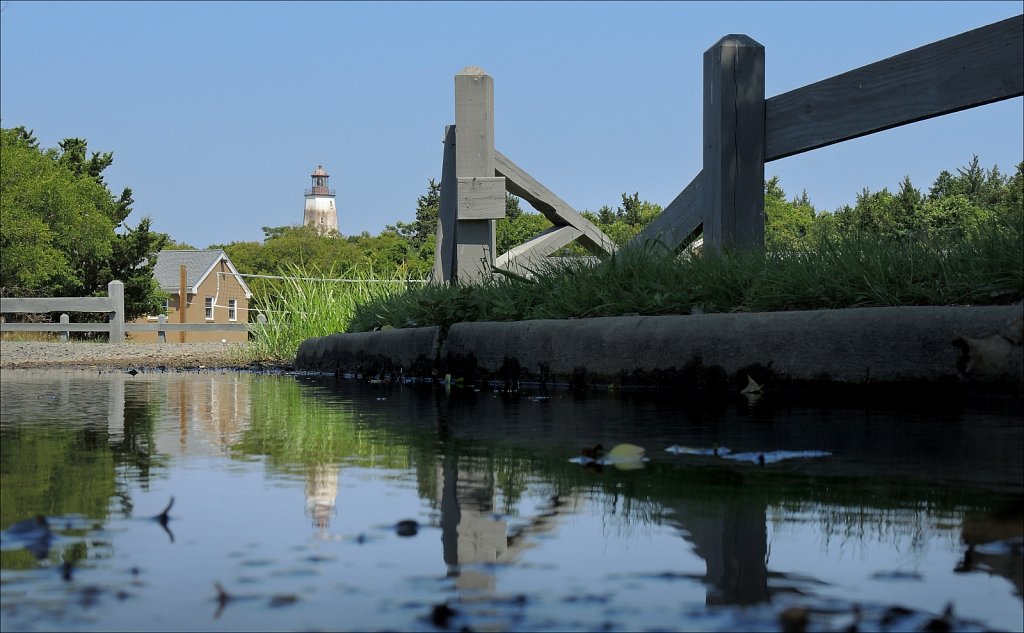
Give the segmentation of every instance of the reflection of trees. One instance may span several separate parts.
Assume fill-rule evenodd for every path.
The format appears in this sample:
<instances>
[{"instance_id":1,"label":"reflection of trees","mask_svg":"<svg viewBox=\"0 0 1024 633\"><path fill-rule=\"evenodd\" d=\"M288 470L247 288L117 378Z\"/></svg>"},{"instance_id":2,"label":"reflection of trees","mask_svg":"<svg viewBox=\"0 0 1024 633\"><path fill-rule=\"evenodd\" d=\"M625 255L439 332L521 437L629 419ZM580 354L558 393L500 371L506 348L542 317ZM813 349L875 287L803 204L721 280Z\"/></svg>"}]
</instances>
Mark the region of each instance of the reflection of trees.
<instances>
[{"instance_id":1,"label":"reflection of trees","mask_svg":"<svg viewBox=\"0 0 1024 633\"><path fill-rule=\"evenodd\" d=\"M68 370L5 370L0 408L3 425L0 429L0 525L5 526L33 515L60 516L75 514L101 520L108 518L111 497L121 499L123 512L130 514L131 504L125 483L118 474L147 478L153 457L153 433L157 410L146 398L132 400L132 406L126 406L125 375L118 372L105 374ZM4 568L25 568L37 563L23 551L6 551L1 554ZM86 545L80 544L62 553L66 561L73 563L87 555ZM146 386L132 385L128 392L146 391Z\"/></svg>"}]
</instances>

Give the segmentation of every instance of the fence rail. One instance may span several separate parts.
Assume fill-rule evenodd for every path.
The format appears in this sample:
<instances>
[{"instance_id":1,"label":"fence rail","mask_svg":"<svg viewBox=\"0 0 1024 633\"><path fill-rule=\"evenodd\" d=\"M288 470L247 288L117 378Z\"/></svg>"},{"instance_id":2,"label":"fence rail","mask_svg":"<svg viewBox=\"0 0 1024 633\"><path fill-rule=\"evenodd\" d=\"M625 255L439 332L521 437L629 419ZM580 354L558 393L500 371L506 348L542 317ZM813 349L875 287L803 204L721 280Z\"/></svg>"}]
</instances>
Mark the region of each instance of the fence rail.
<instances>
[{"instance_id":1,"label":"fence rail","mask_svg":"<svg viewBox=\"0 0 1024 633\"><path fill-rule=\"evenodd\" d=\"M159 315L156 323L125 323L124 318L124 290L122 281L114 281L108 284L108 297L12 298L0 298L0 314L18 313L39 314L64 311L58 323L7 323L0 319L0 332L53 332L59 334L61 341L67 342L70 332L104 332L109 334L110 342L114 344L123 344L125 332L157 332L160 344L166 342L166 332L251 331L266 324L266 317L262 314L257 314L257 323L167 323L165 315ZM71 323L67 312L108 312L108 323Z\"/></svg>"},{"instance_id":2,"label":"fence rail","mask_svg":"<svg viewBox=\"0 0 1024 633\"><path fill-rule=\"evenodd\" d=\"M765 49L745 34L724 36L703 54L703 168L662 212L630 244L656 240L673 249L701 234L706 248L764 246L764 163L918 121L1024 95L1024 14L932 43L767 99L764 93ZM496 267L511 270L530 266L575 239L596 252L614 252L616 246L596 227L563 200L494 148L493 79L479 68L469 66L455 76L455 125L446 126L434 274L435 282L475 281ZM523 198L556 226L499 257L495 252L494 223L500 190L492 191L503 178L505 191Z\"/></svg>"}]
</instances>

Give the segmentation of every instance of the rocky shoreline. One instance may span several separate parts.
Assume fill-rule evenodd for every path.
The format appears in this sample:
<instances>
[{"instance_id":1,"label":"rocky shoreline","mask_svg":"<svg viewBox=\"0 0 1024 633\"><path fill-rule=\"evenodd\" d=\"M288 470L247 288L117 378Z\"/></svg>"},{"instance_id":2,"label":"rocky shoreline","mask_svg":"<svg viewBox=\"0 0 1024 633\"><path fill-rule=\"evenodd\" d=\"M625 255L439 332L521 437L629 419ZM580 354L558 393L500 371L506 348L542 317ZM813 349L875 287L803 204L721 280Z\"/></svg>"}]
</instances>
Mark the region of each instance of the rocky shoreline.
<instances>
[{"instance_id":1,"label":"rocky shoreline","mask_svg":"<svg viewBox=\"0 0 1024 633\"><path fill-rule=\"evenodd\" d=\"M245 344L212 342L176 344L147 344L133 343L118 345L95 342L44 342L0 341L0 369L62 367L106 368L159 367L178 369L250 368L245 351Z\"/></svg>"}]
</instances>

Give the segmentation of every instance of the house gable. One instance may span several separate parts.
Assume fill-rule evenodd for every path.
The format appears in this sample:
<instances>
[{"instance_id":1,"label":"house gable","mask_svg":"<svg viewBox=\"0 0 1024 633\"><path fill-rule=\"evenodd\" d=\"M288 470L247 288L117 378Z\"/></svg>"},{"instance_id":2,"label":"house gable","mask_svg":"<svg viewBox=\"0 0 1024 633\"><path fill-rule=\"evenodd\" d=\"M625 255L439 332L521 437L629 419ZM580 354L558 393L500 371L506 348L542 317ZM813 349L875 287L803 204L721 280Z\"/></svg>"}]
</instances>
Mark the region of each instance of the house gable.
<instances>
[{"instance_id":1,"label":"house gable","mask_svg":"<svg viewBox=\"0 0 1024 633\"><path fill-rule=\"evenodd\" d=\"M154 276L163 291L176 295L180 290L180 266L184 264L186 268L186 292L195 295L207 277L216 270L222 260L244 292L246 299L251 299L252 293L231 261L226 252L220 249L209 250L167 250L158 252L154 270Z\"/></svg>"}]
</instances>

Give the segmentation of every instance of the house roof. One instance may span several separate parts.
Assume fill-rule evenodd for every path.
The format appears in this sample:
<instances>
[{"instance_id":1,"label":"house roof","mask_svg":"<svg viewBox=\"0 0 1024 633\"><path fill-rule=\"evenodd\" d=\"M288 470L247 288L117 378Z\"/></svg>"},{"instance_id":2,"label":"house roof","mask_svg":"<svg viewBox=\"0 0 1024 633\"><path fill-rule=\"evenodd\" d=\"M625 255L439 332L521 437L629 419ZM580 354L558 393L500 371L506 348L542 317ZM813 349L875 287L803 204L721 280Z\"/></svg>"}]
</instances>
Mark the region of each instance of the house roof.
<instances>
[{"instance_id":1,"label":"house roof","mask_svg":"<svg viewBox=\"0 0 1024 633\"><path fill-rule=\"evenodd\" d=\"M208 250L162 250L157 255L154 270L154 276L163 291L176 294L180 289L180 267L183 263L186 267L186 287L188 293L196 293L200 285L214 270L221 261L225 261L228 268L233 274L245 293L246 298L251 298L251 292L226 253L220 249Z\"/></svg>"}]
</instances>

